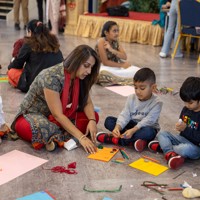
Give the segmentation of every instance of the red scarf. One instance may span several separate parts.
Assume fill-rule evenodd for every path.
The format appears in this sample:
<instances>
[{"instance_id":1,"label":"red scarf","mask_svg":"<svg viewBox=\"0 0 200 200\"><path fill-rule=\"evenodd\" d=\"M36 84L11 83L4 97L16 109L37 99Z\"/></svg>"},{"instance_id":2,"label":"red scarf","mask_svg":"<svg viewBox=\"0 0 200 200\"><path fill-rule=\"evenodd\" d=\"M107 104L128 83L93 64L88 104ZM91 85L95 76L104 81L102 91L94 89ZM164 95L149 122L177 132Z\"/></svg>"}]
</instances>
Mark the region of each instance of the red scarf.
<instances>
[{"instance_id":1,"label":"red scarf","mask_svg":"<svg viewBox=\"0 0 200 200\"><path fill-rule=\"evenodd\" d=\"M70 95L69 93L71 76L66 70L64 70L65 78L64 86L63 91L61 95L61 99L63 112L66 117L70 118L74 115L76 111L78 106L79 96L79 78L75 78L72 91ZM49 115L48 119L52 122L61 127L61 125L57 122L53 116L54 115ZM70 102L67 101L71 98L69 98L69 94L70 96L72 94L71 108L67 108L67 106Z\"/></svg>"}]
</instances>

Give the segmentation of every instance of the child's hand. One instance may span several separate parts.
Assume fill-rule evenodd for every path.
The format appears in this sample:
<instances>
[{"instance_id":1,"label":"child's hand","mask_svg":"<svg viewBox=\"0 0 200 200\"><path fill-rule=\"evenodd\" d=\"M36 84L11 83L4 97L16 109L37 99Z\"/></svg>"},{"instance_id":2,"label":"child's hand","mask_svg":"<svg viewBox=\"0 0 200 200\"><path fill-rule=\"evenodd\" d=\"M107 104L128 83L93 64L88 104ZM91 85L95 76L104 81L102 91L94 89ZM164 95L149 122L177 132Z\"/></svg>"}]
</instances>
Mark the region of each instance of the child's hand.
<instances>
[{"instance_id":1,"label":"child's hand","mask_svg":"<svg viewBox=\"0 0 200 200\"><path fill-rule=\"evenodd\" d=\"M124 62L123 64L122 62L122 68L126 69L127 68L131 66L132 65L128 62Z\"/></svg>"},{"instance_id":2,"label":"child's hand","mask_svg":"<svg viewBox=\"0 0 200 200\"><path fill-rule=\"evenodd\" d=\"M126 139L130 139L134 133L130 128L129 130L127 130L123 135L122 133L121 138Z\"/></svg>"},{"instance_id":3,"label":"child's hand","mask_svg":"<svg viewBox=\"0 0 200 200\"><path fill-rule=\"evenodd\" d=\"M177 122L175 125L175 130L180 132L185 130L186 126L186 123L182 122Z\"/></svg>"},{"instance_id":4,"label":"child's hand","mask_svg":"<svg viewBox=\"0 0 200 200\"><path fill-rule=\"evenodd\" d=\"M112 132L113 136L117 138L121 137L120 136L120 131L116 126Z\"/></svg>"}]
</instances>

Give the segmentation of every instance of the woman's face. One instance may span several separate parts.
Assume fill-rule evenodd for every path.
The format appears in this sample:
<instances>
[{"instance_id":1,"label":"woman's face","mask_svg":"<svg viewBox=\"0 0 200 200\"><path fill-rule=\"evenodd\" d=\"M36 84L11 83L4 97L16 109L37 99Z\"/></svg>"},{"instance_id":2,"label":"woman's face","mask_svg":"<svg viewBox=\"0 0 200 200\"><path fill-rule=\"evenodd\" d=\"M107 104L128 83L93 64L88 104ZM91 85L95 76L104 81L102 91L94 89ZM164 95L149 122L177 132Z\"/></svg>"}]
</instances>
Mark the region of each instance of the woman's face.
<instances>
[{"instance_id":1,"label":"woman's face","mask_svg":"<svg viewBox=\"0 0 200 200\"><path fill-rule=\"evenodd\" d=\"M117 25L113 25L109 31L110 32L106 32L105 34L107 39L110 40L118 40L119 34L119 27Z\"/></svg>"},{"instance_id":2,"label":"woman's face","mask_svg":"<svg viewBox=\"0 0 200 200\"><path fill-rule=\"evenodd\" d=\"M76 77L77 77L82 80L88 75L91 73L92 69L93 65L94 67L95 62L95 58L92 56L90 56L85 62L81 64L76 73Z\"/></svg>"}]
</instances>

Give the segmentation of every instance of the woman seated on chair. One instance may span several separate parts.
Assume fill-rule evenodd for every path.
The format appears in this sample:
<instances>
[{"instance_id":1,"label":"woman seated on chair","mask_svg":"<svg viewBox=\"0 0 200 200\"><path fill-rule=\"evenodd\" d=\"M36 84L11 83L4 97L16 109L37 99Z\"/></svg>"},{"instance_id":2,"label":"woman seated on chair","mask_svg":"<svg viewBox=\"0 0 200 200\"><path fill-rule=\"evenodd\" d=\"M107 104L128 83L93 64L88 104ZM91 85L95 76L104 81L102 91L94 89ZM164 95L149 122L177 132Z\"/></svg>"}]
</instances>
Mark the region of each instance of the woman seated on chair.
<instances>
[{"instance_id":1,"label":"woman seated on chair","mask_svg":"<svg viewBox=\"0 0 200 200\"><path fill-rule=\"evenodd\" d=\"M9 64L8 69L8 75L9 83L14 87L18 88L23 92L27 92L31 84L40 71L47 68L59 63L63 61L63 57L61 52L59 49L60 46L58 40L55 35L51 34L49 29L41 22L38 20L31 20L27 25L27 36L23 40L23 44L16 58Z\"/></svg>"},{"instance_id":2,"label":"woman seated on chair","mask_svg":"<svg viewBox=\"0 0 200 200\"><path fill-rule=\"evenodd\" d=\"M119 34L119 28L116 22L112 21L109 21L104 24L101 35L101 38L98 39L95 49L99 55L100 58L102 63L100 70L99 78L97 83L104 86L107 85L114 85L116 84L121 85L125 85L132 84L132 79L135 73L139 68L135 66L131 66L131 64L130 63L126 61L127 57L126 53L121 45L118 40Z\"/></svg>"},{"instance_id":3,"label":"woman seated on chair","mask_svg":"<svg viewBox=\"0 0 200 200\"><path fill-rule=\"evenodd\" d=\"M94 153L96 149L95 145L97 129L96 123L98 122L98 114L94 112L94 107L89 93L92 86L95 82L99 73L100 63L99 59L95 51L90 47L86 45L80 45L73 50L63 62L42 71L35 79L31 85L29 90L20 106L19 112L11 126L14 131L18 134L18 136L27 141L32 143L32 145L35 149L39 149L45 146L48 151L53 151L57 145L63 146L65 140L72 136L78 140L87 153ZM91 139L85 137L90 133Z\"/></svg>"}]
</instances>

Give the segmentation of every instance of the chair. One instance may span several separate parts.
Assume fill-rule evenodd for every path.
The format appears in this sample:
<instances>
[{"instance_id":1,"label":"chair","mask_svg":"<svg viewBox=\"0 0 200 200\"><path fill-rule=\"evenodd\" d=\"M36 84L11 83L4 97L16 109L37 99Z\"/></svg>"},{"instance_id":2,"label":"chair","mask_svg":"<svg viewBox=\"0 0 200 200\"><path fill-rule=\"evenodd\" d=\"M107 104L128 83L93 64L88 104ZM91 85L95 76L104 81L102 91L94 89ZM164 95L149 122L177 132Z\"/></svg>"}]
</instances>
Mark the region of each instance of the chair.
<instances>
[{"instance_id":1,"label":"chair","mask_svg":"<svg viewBox=\"0 0 200 200\"><path fill-rule=\"evenodd\" d=\"M200 39L200 34L196 29L195 27L200 27L200 2L196 0L180 0L178 8L178 16L179 30L179 34L174 50L172 54L172 58L174 58L176 54L179 43L182 37L196 38ZM200 63L200 54L197 62Z\"/></svg>"}]
</instances>

